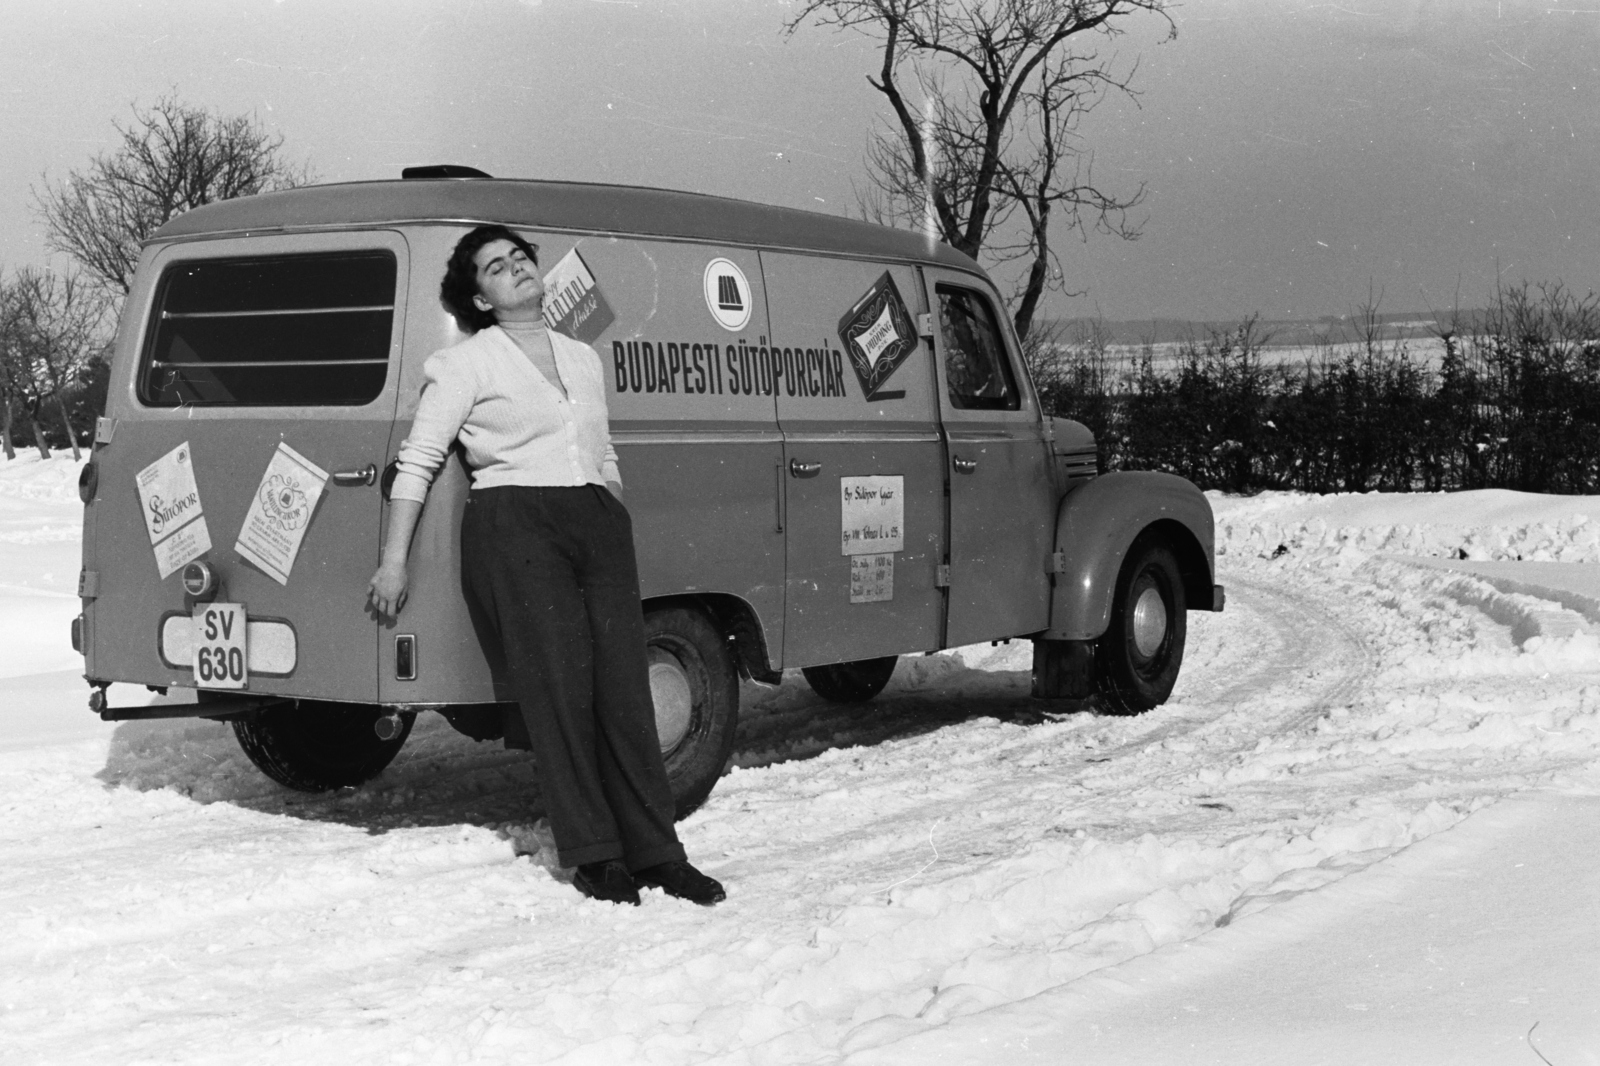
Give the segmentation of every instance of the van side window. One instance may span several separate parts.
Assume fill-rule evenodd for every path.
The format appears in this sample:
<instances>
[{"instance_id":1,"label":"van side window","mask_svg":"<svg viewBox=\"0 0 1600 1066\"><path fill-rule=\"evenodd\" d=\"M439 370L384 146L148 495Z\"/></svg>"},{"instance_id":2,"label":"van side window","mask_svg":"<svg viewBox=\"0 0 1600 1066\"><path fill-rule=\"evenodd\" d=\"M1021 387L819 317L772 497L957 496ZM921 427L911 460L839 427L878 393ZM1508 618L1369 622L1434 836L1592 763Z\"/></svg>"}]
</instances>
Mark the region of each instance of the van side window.
<instances>
[{"instance_id":1,"label":"van side window","mask_svg":"<svg viewBox=\"0 0 1600 1066\"><path fill-rule=\"evenodd\" d=\"M1016 410L1020 409L1020 396L1013 371L1007 356L1001 331L989 301L981 294L972 290L941 285L937 288L949 398L952 406L959 409Z\"/></svg>"},{"instance_id":2,"label":"van side window","mask_svg":"<svg viewBox=\"0 0 1600 1066\"><path fill-rule=\"evenodd\" d=\"M388 368L397 275L396 257L385 250L237 259L196 260L170 265L161 279L138 382L140 400L150 406L209 405L280 406L366 404L383 390Z\"/></svg>"}]
</instances>

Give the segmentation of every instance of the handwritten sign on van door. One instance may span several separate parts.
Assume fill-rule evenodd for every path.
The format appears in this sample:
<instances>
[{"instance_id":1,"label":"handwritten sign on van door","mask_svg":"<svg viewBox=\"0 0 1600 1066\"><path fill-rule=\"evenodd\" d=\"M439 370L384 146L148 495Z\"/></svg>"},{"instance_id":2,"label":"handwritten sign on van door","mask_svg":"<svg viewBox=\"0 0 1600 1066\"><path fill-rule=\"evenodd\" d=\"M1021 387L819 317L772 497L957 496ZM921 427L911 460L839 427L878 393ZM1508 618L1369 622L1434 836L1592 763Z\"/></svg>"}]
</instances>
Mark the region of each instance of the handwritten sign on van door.
<instances>
[{"instance_id":1,"label":"handwritten sign on van door","mask_svg":"<svg viewBox=\"0 0 1600 1066\"><path fill-rule=\"evenodd\" d=\"M186 441L139 472L135 479L142 511L162 580L210 549L211 544L194 477L190 444Z\"/></svg>"},{"instance_id":2,"label":"handwritten sign on van door","mask_svg":"<svg viewBox=\"0 0 1600 1066\"><path fill-rule=\"evenodd\" d=\"M899 552L904 550L904 476L884 476L841 477L842 507L842 553L846 556Z\"/></svg>"},{"instance_id":3,"label":"handwritten sign on van door","mask_svg":"<svg viewBox=\"0 0 1600 1066\"><path fill-rule=\"evenodd\" d=\"M614 320L614 315L599 287L594 276L575 247L559 260L543 280L546 292L543 314L547 327L585 343L592 343Z\"/></svg>"},{"instance_id":4,"label":"handwritten sign on van door","mask_svg":"<svg viewBox=\"0 0 1600 1066\"><path fill-rule=\"evenodd\" d=\"M234 549L281 585L286 586L307 528L329 475L285 443L280 442L270 461L250 505Z\"/></svg>"}]
</instances>

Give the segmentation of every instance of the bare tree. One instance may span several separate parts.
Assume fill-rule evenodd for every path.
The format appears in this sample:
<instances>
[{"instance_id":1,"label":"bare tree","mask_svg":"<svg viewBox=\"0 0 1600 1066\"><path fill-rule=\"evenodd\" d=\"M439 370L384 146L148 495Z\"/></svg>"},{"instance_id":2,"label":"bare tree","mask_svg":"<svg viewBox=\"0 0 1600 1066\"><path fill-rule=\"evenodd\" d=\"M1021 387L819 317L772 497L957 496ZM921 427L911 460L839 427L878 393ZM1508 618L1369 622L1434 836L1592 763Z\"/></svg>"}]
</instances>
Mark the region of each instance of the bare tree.
<instances>
[{"instance_id":1,"label":"bare tree","mask_svg":"<svg viewBox=\"0 0 1600 1066\"><path fill-rule=\"evenodd\" d=\"M786 27L791 34L807 21L863 32L881 39L882 69L867 81L887 99L895 118L868 147L869 179L888 201L872 200L879 215L906 221L921 216L930 233L969 255L1029 264L1015 295L1013 320L1020 336L1026 337L1046 287L1061 285L1063 275L1051 244L1052 224L1086 235L1089 227L1132 240L1140 233L1129 212L1144 200L1143 184L1126 196L1108 192L1093 183L1092 158L1077 132L1082 118L1113 91L1132 97L1135 67L1119 73L1110 59L1102 59L1092 45L1120 34L1126 17L1142 11L1165 19L1169 40L1177 34L1165 0L808 0ZM908 81L920 102L907 96Z\"/></svg>"},{"instance_id":2,"label":"bare tree","mask_svg":"<svg viewBox=\"0 0 1600 1066\"><path fill-rule=\"evenodd\" d=\"M12 286L0 277L0 447L8 461L17 458L12 441L13 418L16 407L22 396L22 376L19 357L17 304Z\"/></svg>"},{"instance_id":3,"label":"bare tree","mask_svg":"<svg viewBox=\"0 0 1600 1066\"><path fill-rule=\"evenodd\" d=\"M128 293L142 245L159 227L177 215L208 203L306 183L313 179L308 167L288 164L281 157L283 137L267 133L254 116L228 116L184 103L169 94L148 108L133 107L134 122L126 126L114 123L121 142L115 150L97 155L84 172L73 171L63 180L34 190L35 210L47 227L47 245L74 258L97 284L116 297Z\"/></svg>"},{"instance_id":4,"label":"bare tree","mask_svg":"<svg viewBox=\"0 0 1600 1066\"><path fill-rule=\"evenodd\" d=\"M93 357L105 347L99 332L106 318L107 300L78 273L63 273L24 267L0 287L0 374L7 389L7 458L15 458L9 443L10 404L14 400L27 412L41 457L50 458L43 428L47 408L54 407L76 460L80 457L79 445L66 406L68 394L81 383Z\"/></svg>"}]
</instances>

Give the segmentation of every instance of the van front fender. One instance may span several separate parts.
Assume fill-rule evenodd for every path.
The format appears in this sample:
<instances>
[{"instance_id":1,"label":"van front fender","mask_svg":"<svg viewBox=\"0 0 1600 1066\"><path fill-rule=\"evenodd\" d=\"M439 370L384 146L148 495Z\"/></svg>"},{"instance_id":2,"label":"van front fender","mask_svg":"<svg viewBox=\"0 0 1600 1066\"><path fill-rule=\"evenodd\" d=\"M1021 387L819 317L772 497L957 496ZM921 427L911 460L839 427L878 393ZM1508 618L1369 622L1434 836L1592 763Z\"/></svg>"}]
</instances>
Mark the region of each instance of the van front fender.
<instances>
[{"instance_id":1,"label":"van front fender","mask_svg":"<svg viewBox=\"0 0 1600 1066\"><path fill-rule=\"evenodd\" d=\"M1050 625L1043 637L1052 640L1094 640L1103 634L1109 625L1117 577L1129 550L1139 537L1154 538L1172 549L1182 574L1187 604L1193 610L1221 610L1221 589L1214 586L1214 517L1208 500L1191 482L1173 475L1154 472L1117 472L1098 477L1062 498L1057 515Z\"/></svg>"}]
</instances>

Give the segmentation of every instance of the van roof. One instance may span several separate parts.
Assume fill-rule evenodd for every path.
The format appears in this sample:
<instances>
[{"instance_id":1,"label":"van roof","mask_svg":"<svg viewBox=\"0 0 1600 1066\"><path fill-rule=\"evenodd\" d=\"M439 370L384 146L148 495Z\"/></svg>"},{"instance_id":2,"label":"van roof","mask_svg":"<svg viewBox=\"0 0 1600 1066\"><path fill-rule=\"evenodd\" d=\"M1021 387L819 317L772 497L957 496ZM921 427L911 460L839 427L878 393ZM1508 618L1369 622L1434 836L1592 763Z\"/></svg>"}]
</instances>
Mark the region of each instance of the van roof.
<instances>
[{"instance_id":1,"label":"van roof","mask_svg":"<svg viewBox=\"0 0 1600 1066\"><path fill-rule=\"evenodd\" d=\"M491 222L534 228L693 239L718 243L771 247L933 263L970 271L978 268L973 259L943 243L912 232L814 212L695 193L640 187L591 183L494 179L412 179L317 185L228 200L194 209L164 224L151 239L159 241L188 237L408 223Z\"/></svg>"}]
</instances>

